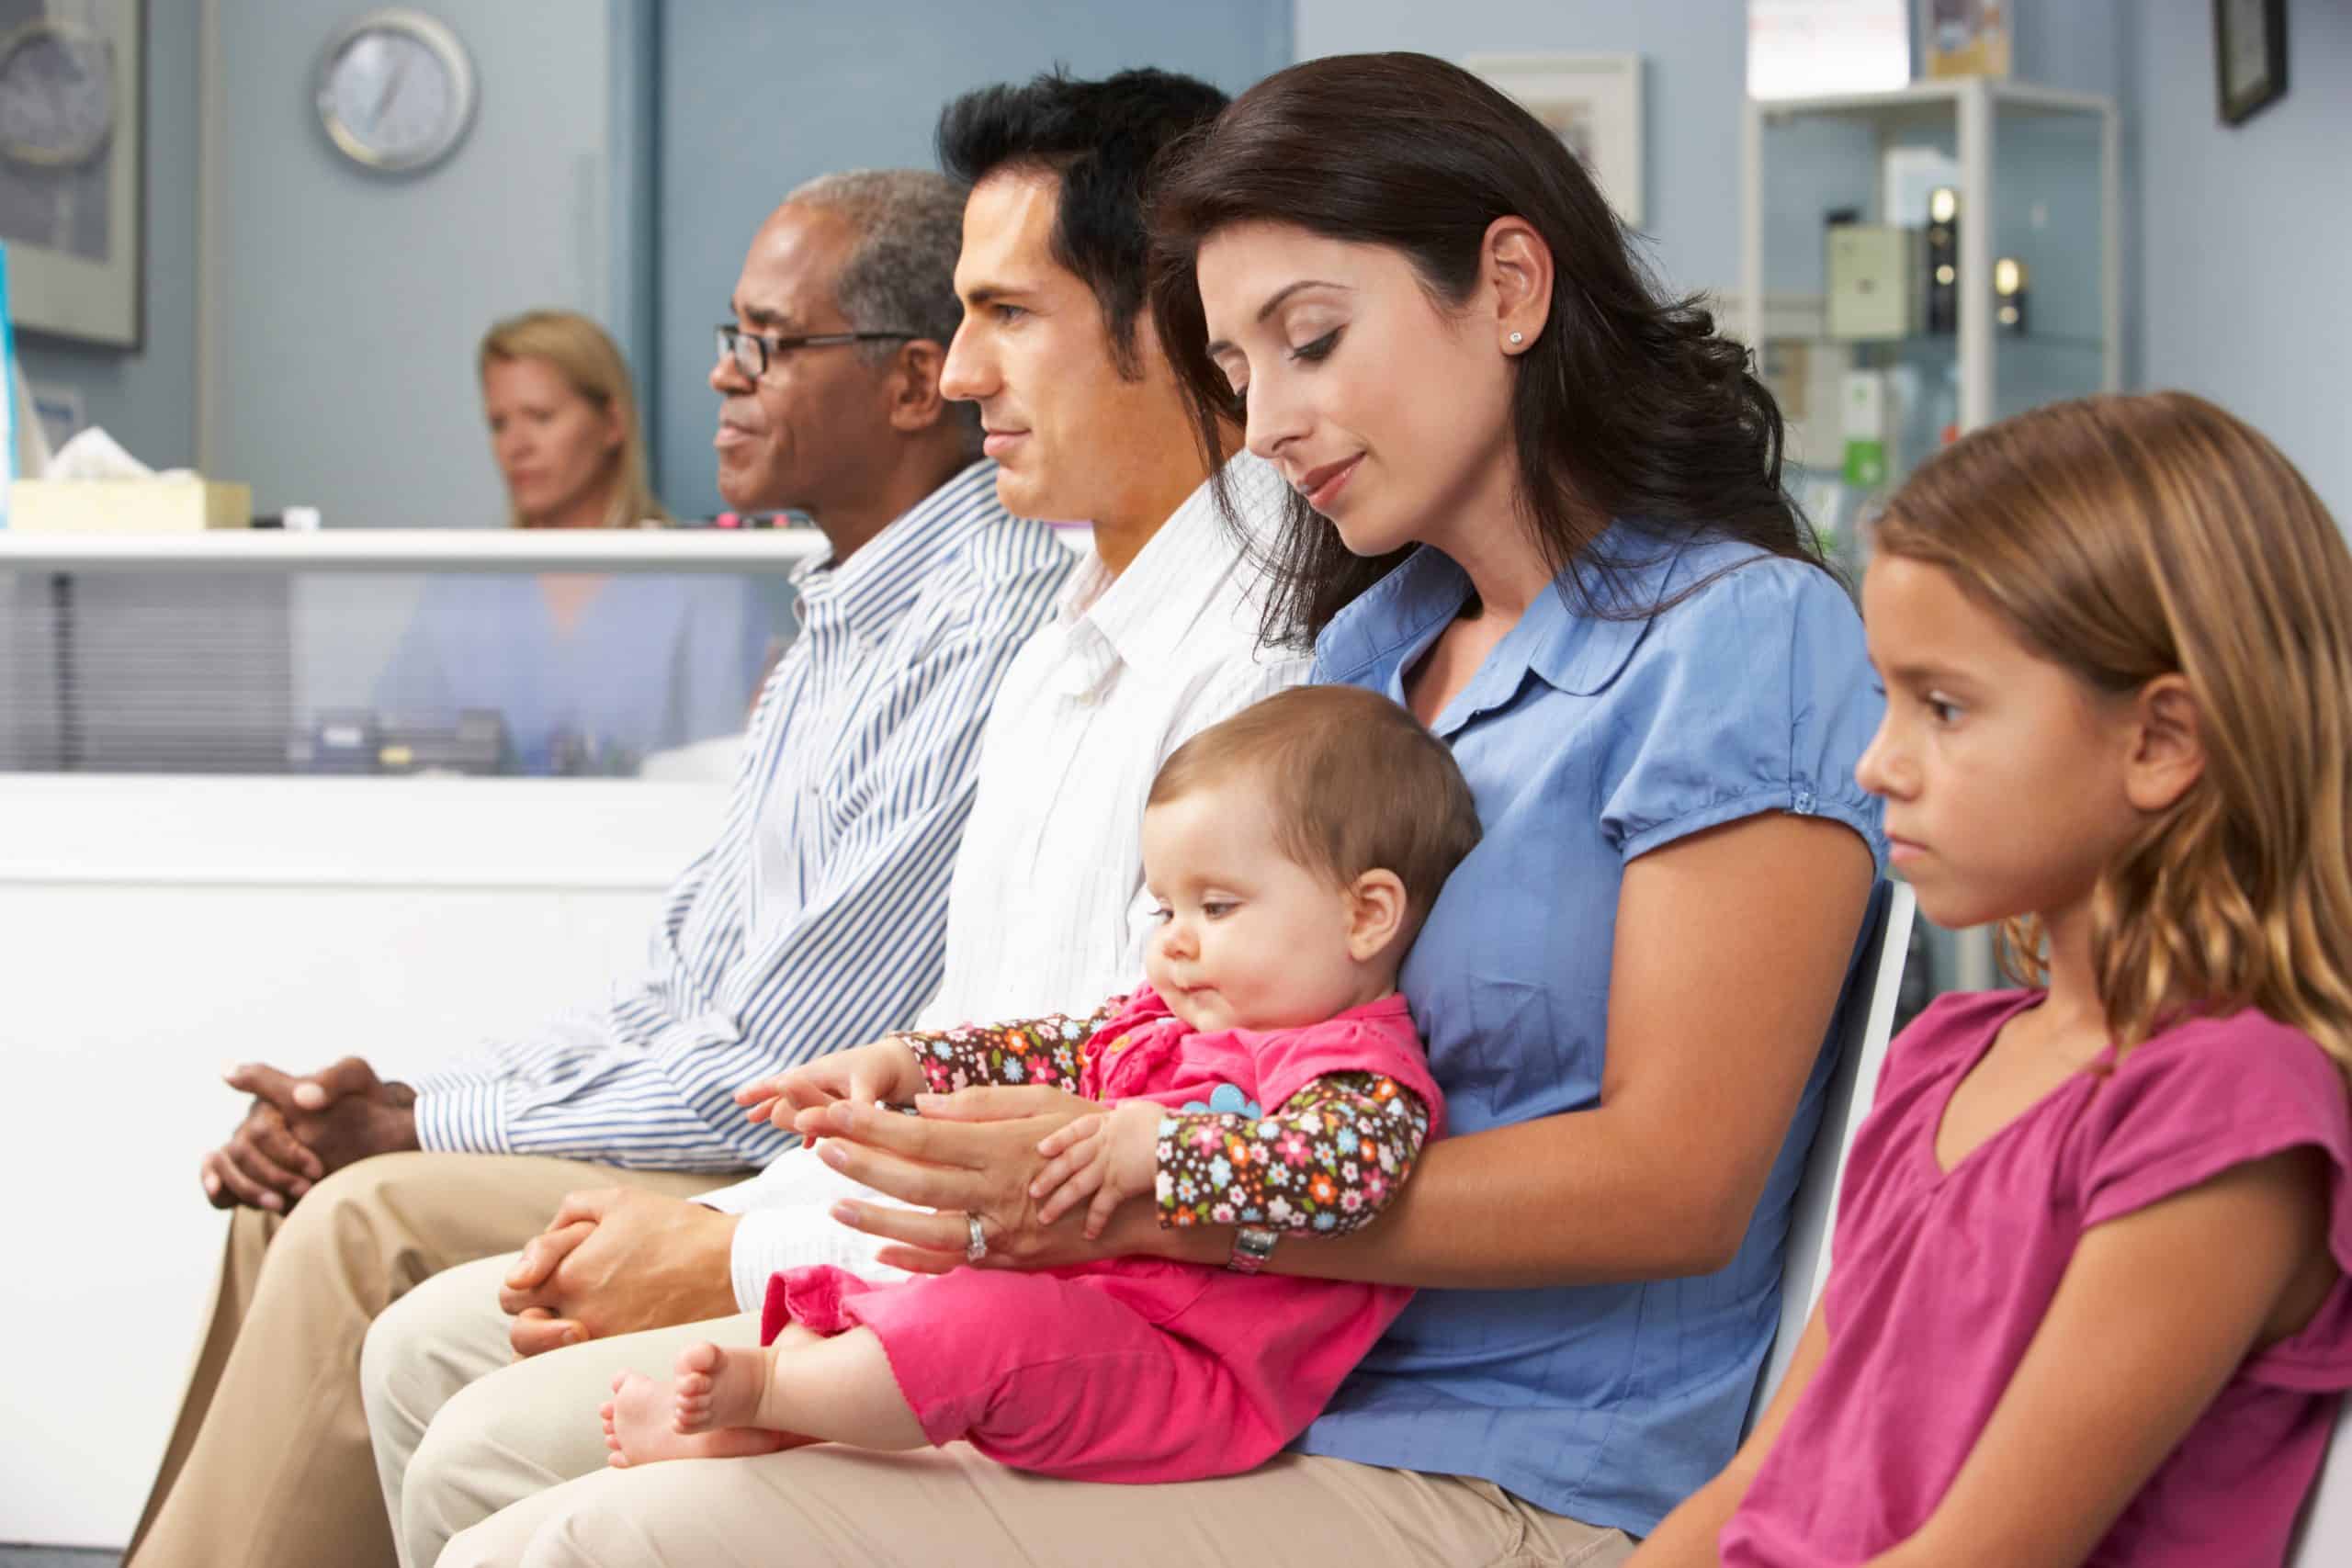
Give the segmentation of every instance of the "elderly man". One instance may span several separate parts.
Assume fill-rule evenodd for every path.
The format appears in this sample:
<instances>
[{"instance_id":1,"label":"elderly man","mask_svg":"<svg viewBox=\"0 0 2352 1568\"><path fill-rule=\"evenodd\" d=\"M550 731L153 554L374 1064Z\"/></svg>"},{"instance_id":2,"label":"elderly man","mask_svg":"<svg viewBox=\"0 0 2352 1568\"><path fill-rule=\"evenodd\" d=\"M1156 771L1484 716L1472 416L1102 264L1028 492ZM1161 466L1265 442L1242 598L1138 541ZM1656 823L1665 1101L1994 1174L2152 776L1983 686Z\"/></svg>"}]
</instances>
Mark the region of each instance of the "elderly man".
<instances>
[{"instance_id":1,"label":"elderly man","mask_svg":"<svg viewBox=\"0 0 2352 1568\"><path fill-rule=\"evenodd\" d=\"M771 1127L748 1125L729 1099L738 1082L870 1037L909 1016L938 985L949 871L970 807L981 726L1012 657L1049 610L1074 560L1044 525L1010 517L997 499L976 420L944 401L940 376L960 314L951 283L964 191L938 175L896 170L826 176L796 191L752 239L713 370L720 492L737 508L808 511L831 548L796 574L802 629L762 692L735 793L716 840L673 887L652 934L650 968L601 1004L413 1086L382 1080L355 1058L301 1080L256 1066L232 1078L256 1097L235 1137L204 1161L204 1187L217 1203L238 1203L210 1333L130 1561L138 1564L372 1564L394 1561L360 1403L357 1359L367 1325L393 1299L442 1269L521 1246L566 1194L620 1175L678 1197L767 1161L786 1141Z\"/></svg>"},{"instance_id":2,"label":"elderly man","mask_svg":"<svg viewBox=\"0 0 2352 1568\"><path fill-rule=\"evenodd\" d=\"M945 369L945 389L978 405L1006 505L1027 514L1092 521L1095 552L1007 677L984 738L979 795L954 875L945 979L931 1008L897 1021L935 1025L1089 1008L1138 978L1152 904L1143 892L1138 838L1145 795L1162 759L1193 732L1305 676L1306 660L1260 653L1255 580L1219 515L1172 371L1142 310L1149 173L1161 149L1216 116L1224 97L1205 84L1156 72L1130 72L1094 83L1054 78L978 92L947 107L939 132L945 166L974 182L956 276L967 311ZM486 1260L435 1280L384 1317L368 1339L365 1382L379 1452L420 1443L390 1495L410 1562L510 1562L548 1486L602 1469L605 1455L593 1414L618 1367L662 1371L695 1338L753 1343L767 1278L776 1269L830 1255L868 1269L875 1242L832 1224L821 1197L831 1173L809 1154L796 1150L753 1182L706 1201L741 1213L728 1247L708 1246L702 1223L637 1226L645 1243L564 1278L598 1242L574 1242L561 1223L534 1245L507 1287L507 1305L557 1314L514 1324L514 1349L544 1349L558 1324L586 1318L587 1340L503 1367L506 1322L492 1310L499 1264ZM1267 465L1239 455L1223 473L1253 530L1275 525L1284 488ZM696 1324L641 1279L694 1280L723 1288L731 1276L734 1319ZM648 1215L691 1212L693 1205L645 1193L628 1203ZM447 1545L455 1532L526 1497L531 1499ZM613 1323L644 1331L606 1338ZM787 1556L819 1546L792 1538Z\"/></svg>"}]
</instances>

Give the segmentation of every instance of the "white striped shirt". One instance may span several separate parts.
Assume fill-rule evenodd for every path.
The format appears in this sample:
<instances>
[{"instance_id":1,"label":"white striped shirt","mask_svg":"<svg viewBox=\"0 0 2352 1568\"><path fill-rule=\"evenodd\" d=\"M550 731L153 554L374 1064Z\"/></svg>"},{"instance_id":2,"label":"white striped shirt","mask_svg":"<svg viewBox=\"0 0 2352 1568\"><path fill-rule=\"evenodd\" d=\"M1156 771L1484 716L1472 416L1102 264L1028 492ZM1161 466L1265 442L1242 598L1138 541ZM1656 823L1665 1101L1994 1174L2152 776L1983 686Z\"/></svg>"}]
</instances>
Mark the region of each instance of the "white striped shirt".
<instances>
[{"instance_id":1,"label":"white striped shirt","mask_svg":"<svg viewBox=\"0 0 2352 1568\"><path fill-rule=\"evenodd\" d=\"M418 1081L418 1139L424 1149L560 1156L667 1170L727 1170L764 1164L792 1141L774 1128L746 1122L730 1095L743 1082L899 1027L939 983L948 879L972 804L982 728L1000 683L1027 636L1047 614L1076 558L1042 525L1009 517L995 498L993 462L970 465L838 566L822 557L795 571L800 629L760 695L719 836L672 887L651 941L649 971L593 1010L560 1018L530 1038L500 1043L477 1061Z\"/></svg>"},{"instance_id":2,"label":"white striped shirt","mask_svg":"<svg viewBox=\"0 0 2352 1568\"><path fill-rule=\"evenodd\" d=\"M979 794L956 862L948 907L945 981L918 1021L924 1028L1087 1011L1140 981L1151 906L1144 895L1139 831L1148 786L1167 756L1193 734L1307 676L1308 658L1259 650L1257 581L1204 484L1173 513L1116 578L1091 555L1063 592L1057 615L1029 640L1006 674L982 742ZM759 1307L770 1272L817 1258L808 1247L837 1248L847 1233L808 1207L811 1194L831 1191L810 1156L789 1154L762 1177L700 1200L744 1217L734 1240L733 1278L748 1311ZM1231 460L1227 477L1247 527L1270 538L1286 488L1272 467L1244 453Z\"/></svg>"}]
</instances>

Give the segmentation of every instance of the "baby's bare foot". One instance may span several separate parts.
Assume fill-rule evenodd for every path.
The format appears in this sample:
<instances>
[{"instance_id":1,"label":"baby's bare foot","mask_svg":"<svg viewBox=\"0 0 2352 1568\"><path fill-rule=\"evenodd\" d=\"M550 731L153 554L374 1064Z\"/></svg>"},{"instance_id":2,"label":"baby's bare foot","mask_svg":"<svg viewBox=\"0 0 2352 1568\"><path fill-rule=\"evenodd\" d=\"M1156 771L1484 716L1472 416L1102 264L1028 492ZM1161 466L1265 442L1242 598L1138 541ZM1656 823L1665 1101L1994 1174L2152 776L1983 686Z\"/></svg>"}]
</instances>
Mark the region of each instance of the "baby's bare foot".
<instances>
[{"instance_id":1,"label":"baby's bare foot","mask_svg":"<svg viewBox=\"0 0 2352 1568\"><path fill-rule=\"evenodd\" d=\"M760 1404L773 1373L774 1350L753 1348L728 1349L706 1341L687 1348L676 1360L674 1431L688 1435L714 1429L752 1426L757 1421Z\"/></svg>"},{"instance_id":2,"label":"baby's bare foot","mask_svg":"<svg viewBox=\"0 0 2352 1568\"><path fill-rule=\"evenodd\" d=\"M723 1458L766 1454L808 1439L742 1426L684 1434L673 1425L678 1398L671 1386L630 1371L615 1378L612 1398L601 1407L609 1464L618 1467L681 1458Z\"/></svg>"}]
</instances>

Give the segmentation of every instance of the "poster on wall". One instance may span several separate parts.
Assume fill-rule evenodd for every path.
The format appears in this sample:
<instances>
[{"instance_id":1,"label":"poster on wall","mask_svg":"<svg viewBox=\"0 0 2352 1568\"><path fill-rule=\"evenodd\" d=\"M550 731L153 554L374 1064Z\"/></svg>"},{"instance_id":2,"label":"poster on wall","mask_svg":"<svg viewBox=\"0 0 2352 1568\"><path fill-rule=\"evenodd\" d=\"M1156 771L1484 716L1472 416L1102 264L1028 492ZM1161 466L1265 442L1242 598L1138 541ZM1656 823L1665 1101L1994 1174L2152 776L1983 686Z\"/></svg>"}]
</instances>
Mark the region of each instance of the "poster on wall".
<instances>
[{"instance_id":1,"label":"poster on wall","mask_svg":"<svg viewBox=\"0 0 2352 1568\"><path fill-rule=\"evenodd\" d=\"M1921 32L1925 73L1928 77L1979 76L2006 77L2011 73L2011 27L2006 0L1921 0Z\"/></svg>"},{"instance_id":2,"label":"poster on wall","mask_svg":"<svg viewBox=\"0 0 2352 1568\"><path fill-rule=\"evenodd\" d=\"M1747 85L1749 96L1758 99L1784 99L1894 90L1906 85L1911 76L1908 0L1747 0Z\"/></svg>"},{"instance_id":3,"label":"poster on wall","mask_svg":"<svg viewBox=\"0 0 2352 1568\"><path fill-rule=\"evenodd\" d=\"M10 299L16 328L98 344L133 349L141 342L142 0L0 0L0 243L6 246Z\"/></svg>"},{"instance_id":4,"label":"poster on wall","mask_svg":"<svg viewBox=\"0 0 2352 1568\"><path fill-rule=\"evenodd\" d=\"M1464 66L1518 101L1576 152L1623 223L1637 229L1644 221L1642 62L1636 54L1488 54L1465 57Z\"/></svg>"}]
</instances>

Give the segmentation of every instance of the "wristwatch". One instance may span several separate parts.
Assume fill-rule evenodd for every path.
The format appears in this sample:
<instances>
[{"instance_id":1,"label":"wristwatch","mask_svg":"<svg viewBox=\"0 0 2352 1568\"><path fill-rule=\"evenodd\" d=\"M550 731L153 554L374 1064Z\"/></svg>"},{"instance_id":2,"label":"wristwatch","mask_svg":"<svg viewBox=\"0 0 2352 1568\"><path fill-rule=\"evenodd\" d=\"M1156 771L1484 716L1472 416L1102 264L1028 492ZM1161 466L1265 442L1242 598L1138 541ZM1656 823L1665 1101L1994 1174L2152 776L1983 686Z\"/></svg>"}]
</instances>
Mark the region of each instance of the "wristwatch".
<instances>
[{"instance_id":1,"label":"wristwatch","mask_svg":"<svg viewBox=\"0 0 2352 1568\"><path fill-rule=\"evenodd\" d=\"M1258 1274L1271 1257L1280 1237L1280 1233L1271 1228L1252 1225L1242 1225L1237 1229L1232 1250L1227 1268L1231 1271L1242 1274Z\"/></svg>"}]
</instances>

